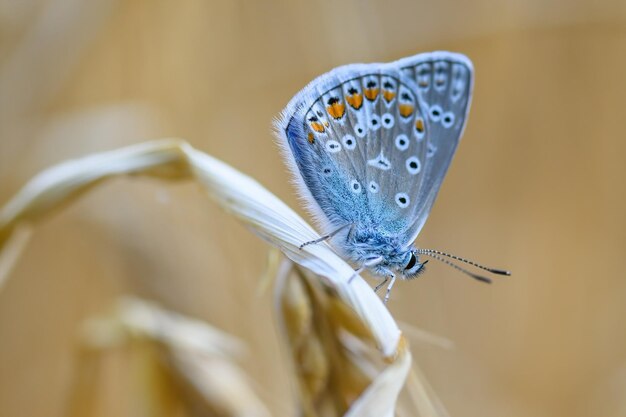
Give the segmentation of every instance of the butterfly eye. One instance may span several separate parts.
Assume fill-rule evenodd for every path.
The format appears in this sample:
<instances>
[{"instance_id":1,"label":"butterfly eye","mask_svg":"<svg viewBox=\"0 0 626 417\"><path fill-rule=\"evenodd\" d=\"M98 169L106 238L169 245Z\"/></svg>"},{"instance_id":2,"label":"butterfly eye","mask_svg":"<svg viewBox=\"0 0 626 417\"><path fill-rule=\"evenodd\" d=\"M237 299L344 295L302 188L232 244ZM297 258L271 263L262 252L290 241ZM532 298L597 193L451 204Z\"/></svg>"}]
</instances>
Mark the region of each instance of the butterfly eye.
<instances>
[{"instance_id":1,"label":"butterfly eye","mask_svg":"<svg viewBox=\"0 0 626 417\"><path fill-rule=\"evenodd\" d=\"M379 185L374 181L370 181L369 185L368 187L370 192L376 194L374 193L378 193L379 189Z\"/></svg>"},{"instance_id":2,"label":"butterfly eye","mask_svg":"<svg viewBox=\"0 0 626 417\"><path fill-rule=\"evenodd\" d=\"M405 269L406 270L410 270L416 265L417 261L417 259L414 253L412 251L411 254L409 261L406 266Z\"/></svg>"}]
</instances>

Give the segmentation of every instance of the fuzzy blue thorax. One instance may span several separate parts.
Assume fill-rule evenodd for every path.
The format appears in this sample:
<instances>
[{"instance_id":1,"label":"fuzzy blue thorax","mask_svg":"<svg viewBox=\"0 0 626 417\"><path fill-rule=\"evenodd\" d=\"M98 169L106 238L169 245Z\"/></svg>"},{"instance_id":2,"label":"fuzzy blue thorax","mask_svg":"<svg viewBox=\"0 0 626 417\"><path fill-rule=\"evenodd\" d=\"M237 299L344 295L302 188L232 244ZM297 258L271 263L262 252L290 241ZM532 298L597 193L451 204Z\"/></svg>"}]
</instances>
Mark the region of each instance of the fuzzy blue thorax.
<instances>
[{"instance_id":1,"label":"fuzzy blue thorax","mask_svg":"<svg viewBox=\"0 0 626 417\"><path fill-rule=\"evenodd\" d=\"M355 226L355 230L351 233L348 233L345 239L341 239L339 244L346 255L357 265L367 264L368 261L378 258L382 258L384 260L369 268L375 275L386 276L391 272L396 271L400 272L403 278L408 279L413 278L423 269L421 263L419 263L417 254L415 248L406 246L399 237L395 236L382 234L379 230L371 227L361 227ZM411 262L413 257L416 258Z\"/></svg>"}]
</instances>

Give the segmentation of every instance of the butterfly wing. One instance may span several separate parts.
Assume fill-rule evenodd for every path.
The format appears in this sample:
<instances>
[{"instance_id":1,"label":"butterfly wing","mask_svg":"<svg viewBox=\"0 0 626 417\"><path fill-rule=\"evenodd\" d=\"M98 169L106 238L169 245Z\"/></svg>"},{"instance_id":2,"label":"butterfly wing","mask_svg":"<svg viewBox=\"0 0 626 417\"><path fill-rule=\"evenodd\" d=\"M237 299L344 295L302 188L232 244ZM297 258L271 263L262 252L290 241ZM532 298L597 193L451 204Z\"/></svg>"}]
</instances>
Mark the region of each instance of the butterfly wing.
<instances>
[{"instance_id":1,"label":"butterfly wing","mask_svg":"<svg viewBox=\"0 0 626 417\"><path fill-rule=\"evenodd\" d=\"M427 150L423 166L423 173L416 198L420 203L420 209L415 213L414 222L407 232L407 244L414 240L427 219L465 127L470 106L473 84L473 67L471 62L465 55L439 51L438 52L426 53L402 59L394 63L405 75L416 83L418 95L428 119L429 131L427 137Z\"/></svg>"},{"instance_id":2,"label":"butterfly wing","mask_svg":"<svg viewBox=\"0 0 626 417\"><path fill-rule=\"evenodd\" d=\"M284 111L276 127L297 178L302 184L300 190L327 232L347 224L354 224L361 228L370 228L391 236L404 236L423 206L416 197L420 192L420 185L424 183L424 165L427 152L428 121L421 109L416 84L402 74L394 64L357 64L338 68L316 79L296 95Z\"/></svg>"}]
</instances>

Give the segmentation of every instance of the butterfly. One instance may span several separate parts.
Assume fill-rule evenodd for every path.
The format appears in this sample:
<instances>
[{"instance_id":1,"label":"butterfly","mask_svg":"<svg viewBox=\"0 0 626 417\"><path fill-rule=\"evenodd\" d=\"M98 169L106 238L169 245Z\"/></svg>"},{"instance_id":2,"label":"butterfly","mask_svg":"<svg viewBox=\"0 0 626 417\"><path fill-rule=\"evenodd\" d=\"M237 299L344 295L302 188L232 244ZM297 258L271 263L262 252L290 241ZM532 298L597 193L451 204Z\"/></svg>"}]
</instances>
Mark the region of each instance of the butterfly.
<instances>
[{"instance_id":1,"label":"butterfly","mask_svg":"<svg viewBox=\"0 0 626 417\"><path fill-rule=\"evenodd\" d=\"M428 217L465 127L472 95L474 70L471 61L462 54L438 51L420 54L389 63L353 64L336 68L312 81L291 100L279 117L275 125L284 154L297 183L297 188L324 232L322 239L303 243L302 247L332 238L333 246L346 258L358 266L357 273L366 269L383 280L376 291L389 281L384 301L388 301L391 290L398 275L403 279L412 279L421 274L427 261L419 261L422 254L446 263L482 281L491 281L448 261L445 257L464 262L493 273L509 275L508 271L489 268L441 251L417 248L413 244Z\"/></svg>"}]
</instances>

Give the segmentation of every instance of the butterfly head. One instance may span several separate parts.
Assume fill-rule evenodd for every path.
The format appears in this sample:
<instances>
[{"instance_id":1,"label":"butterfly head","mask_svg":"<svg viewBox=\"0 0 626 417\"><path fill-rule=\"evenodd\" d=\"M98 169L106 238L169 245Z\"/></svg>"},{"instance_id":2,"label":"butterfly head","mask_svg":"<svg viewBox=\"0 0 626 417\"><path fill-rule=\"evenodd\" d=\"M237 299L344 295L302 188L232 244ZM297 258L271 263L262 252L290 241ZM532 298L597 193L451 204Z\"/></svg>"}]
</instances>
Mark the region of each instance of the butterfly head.
<instances>
[{"instance_id":1,"label":"butterfly head","mask_svg":"<svg viewBox=\"0 0 626 417\"><path fill-rule=\"evenodd\" d=\"M397 237L381 234L379 230L368 227L361 229L357 227L355 231L351 234L349 239L344 242L344 248L346 255L352 259L357 265L368 265L374 274L382 276L387 276L391 273L397 273L404 279L411 279L415 278L425 270L424 266L428 261L420 262L419 258L420 254L419 250L414 247L406 247Z\"/></svg>"},{"instance_id":2,"label":"butterfly head","mask_svg":"<svg viewBox=\"0 0 626 417\"><path fill-rule=\"evenodd\" d=\"M412 279L416 278L426 270L424 266L428 261L423 262L419 262L419 257L417 251L414 249L412 249L406 253L404 261L403 268L401 272L405 280L406 279Z\"/></svg>"}]
</instances>

